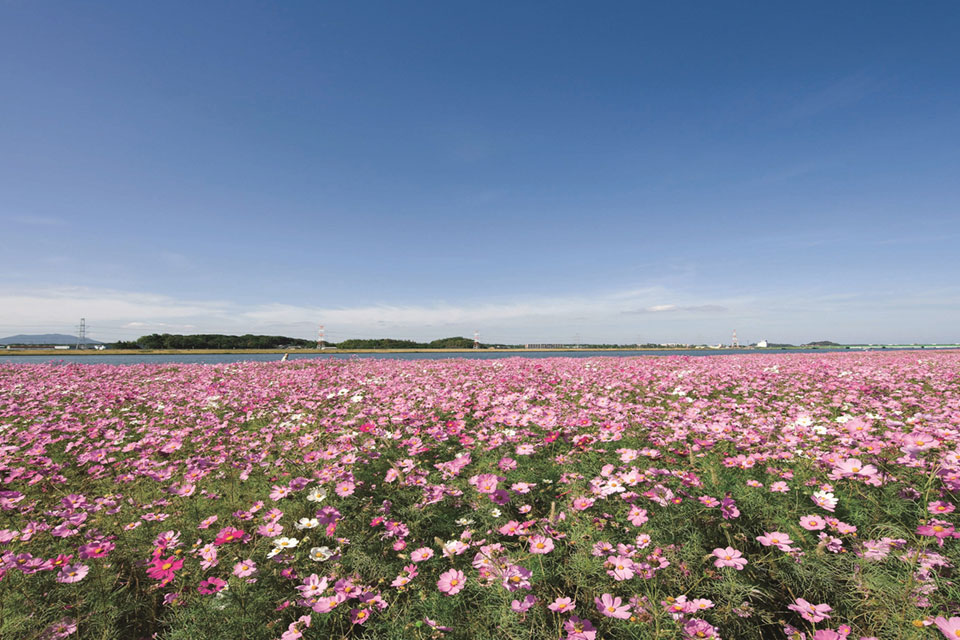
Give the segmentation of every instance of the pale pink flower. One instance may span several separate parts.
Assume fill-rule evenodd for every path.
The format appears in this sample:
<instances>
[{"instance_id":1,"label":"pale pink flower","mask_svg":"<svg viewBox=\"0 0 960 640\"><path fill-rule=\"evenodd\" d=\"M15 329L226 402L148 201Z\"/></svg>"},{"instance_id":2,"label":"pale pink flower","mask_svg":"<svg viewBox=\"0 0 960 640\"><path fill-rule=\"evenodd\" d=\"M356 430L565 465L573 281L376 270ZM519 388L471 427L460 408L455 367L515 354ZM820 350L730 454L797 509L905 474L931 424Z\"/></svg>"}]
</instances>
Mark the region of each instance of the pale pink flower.
<instances>
[{"instance_id":1,"label":"pale pink flower","mask_svg":"<svg viewBox=\"0 0 960 640\"><path fill-rule=\"evenodd\" d=\"M826 526L826 522L822 517L815 515L808 515L800 518L800 524L803 528L811 531L816 530L823 530Z\"/></svg>"},{"instance_id":2,"label":"pale pink flower","mask_svg":"<svg viewBox=\"0 0 960 640\"><path fill-rule=\"evenodd\" d=\"M461 570L451 569L440 575L437 585L440 592L447 596L451 596L455 595L461 591L465 585L465 576Z\"/></svg>"},{"instance_id":3,"label":"pale pink flower","mask_svg":"<svg viewBox=\"0 0 960 640\"><path fill-rule=\"evenodd\" d=\"M540 535L531 536L529 543L530 543L529 549L530 553L537 554L546 554L554 549L554 543L551 537Z\"/></svg>"},{"instance_id":4,"label":"pale pink flower","mask_svg":"<svg viewBox=\"0 0 960 640\"><path fill-rule=\"evenodd\" d=\"M734 567L737 571L742 570L749 562L743 557L740 551L728 546L725 548L718 548L714 549L713 554L716 558L714 565L719 568L726 567Z\"/></svg>"},{"instance_id":5,"label":"pale pink flower","mask_svg":"<svg viewBox=\"0 0 960 640\"><path fill-rule=\"evenodd\" d=\"M429 559L434 556L434 551L430 548L426 547L422 547L415 550L411 553L410 557L411 561L416 563L424 561Z\"/></svg>"},{"instance_id":6,"label":"pale pink flower","mask_svg":"<svg viewBox=\"0 0 960 640\"><path fill-rule=\"evenodd\" d=\"M622 605L622 599L619 597L613 597L612 594L605 593L599 598L595 598L595 603L598 610L605 616L620 619L627 619L631 618L630 605Z\"/></svg>"},{"instance_id":7,"label":"pale pink flower","mask_svg":"<svg viewBox=\"0 0 960 640\"><path fill-rule=\"evenodd\" d=\"M821 604L815 605L802 598L797 598L794 604L790 604L787 608L798 613L806 620L810 622L816 623L830 618L829 613L833 608L826 604Z\"/></svg>"},{"instance_id":8,"label":"pale pink flower","mask_svg":"<svg viewBox=\"0 0 960 640\"><path fill-rule=\"evenodd\" d=\"M548 609L557 613L565 613L573 611L575 609L575 605L570 597L558 597L554 602L548 605Z\"/></svg>"},{"instance_id":9,"label":"pale pink flower","mask_svg":"<svg viewBox=\"0 0 960 640\"><path fill-rule=\"evenodd\" d=\"M247 559L235 564L233 570L233 574L238 577L244 578L253 575L257 570L256 564L251 560Z\"/></svg>"}]
</instances>

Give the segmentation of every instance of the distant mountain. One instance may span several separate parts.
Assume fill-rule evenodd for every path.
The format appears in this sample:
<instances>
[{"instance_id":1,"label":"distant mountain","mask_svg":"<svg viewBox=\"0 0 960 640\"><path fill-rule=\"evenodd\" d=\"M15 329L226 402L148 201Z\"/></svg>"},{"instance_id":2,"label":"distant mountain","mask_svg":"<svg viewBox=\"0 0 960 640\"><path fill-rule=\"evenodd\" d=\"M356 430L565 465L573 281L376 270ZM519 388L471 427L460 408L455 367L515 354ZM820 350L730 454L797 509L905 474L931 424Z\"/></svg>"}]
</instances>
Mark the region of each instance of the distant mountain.
<instances>
[{"instance_id":1,"label":"distant mountain","mask_svg":"<svg viewBox=\"0 0 960 640\"><path fill-rule=\"evenodd\" d=\"M65 334L50 334L28 335L21 334L4 338L0 338L0 345L73 345L77 344L78 340L77 336ZM87 338L82 341L82 344L93 345L105 344L101 342Z\"/></svg>"}]
</instances>

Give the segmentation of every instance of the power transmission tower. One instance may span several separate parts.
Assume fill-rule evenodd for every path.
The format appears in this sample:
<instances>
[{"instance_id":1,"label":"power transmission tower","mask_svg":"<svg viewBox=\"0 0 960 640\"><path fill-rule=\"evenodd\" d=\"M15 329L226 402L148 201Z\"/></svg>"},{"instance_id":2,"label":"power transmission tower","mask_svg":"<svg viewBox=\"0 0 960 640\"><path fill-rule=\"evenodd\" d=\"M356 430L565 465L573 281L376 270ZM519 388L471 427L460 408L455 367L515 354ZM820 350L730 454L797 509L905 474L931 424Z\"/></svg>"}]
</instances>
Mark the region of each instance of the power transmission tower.
<instances>
[{"instance_id":1,"label":"power transmission tower","mask_svg":"<svg viewBox=\"0 0 960 640\"><path fill-rule=\"evenodd\" d=\"M739 344L736 331L735 329L733 330L731 347L734 348L739 348Z\"/></svg>"},{"instance_id":2,"label":"power transmission tower","mask_svg":"<svg viewBox=\"0 0 960 640\"><path fill-rule=\"evenodd\" d=\"M318 330L317 345L317 349L323 349L325 344L325 329L324 325L319 325Z\"/></svg>"},{"instance_id":3,"label":"power transmission tower","mask_svg":"<svg viewBox=\"0 0 960 640\"><path fill-rule=\"evenodd\" d=\"M473 349L478 349L480 348L479 335L479 331L475 331L474 336L474 340Z\"/></svg>"},{"instance_id":4,"label":"power transmission tower","mask_svg":"<svg viewBox=\"0 0 960 640\"><path fill-rule=\"evenodd\" d=\"M86 339L86 331L85 318L81 318L80 323L78 328L78 332L77 349L82 349L85 343Z\"/></svg>"}]
</instances>

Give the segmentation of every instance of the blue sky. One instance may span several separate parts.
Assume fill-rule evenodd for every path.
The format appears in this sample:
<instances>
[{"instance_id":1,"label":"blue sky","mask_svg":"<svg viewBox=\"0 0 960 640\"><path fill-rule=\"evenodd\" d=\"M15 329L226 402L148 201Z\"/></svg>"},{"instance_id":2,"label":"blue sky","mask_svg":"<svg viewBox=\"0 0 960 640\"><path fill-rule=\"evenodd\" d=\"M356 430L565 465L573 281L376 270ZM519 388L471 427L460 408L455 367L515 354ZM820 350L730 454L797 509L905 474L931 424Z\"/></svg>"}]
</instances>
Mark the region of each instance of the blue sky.
<instances>
[{"instance_id":1,"label":"blue sky","mask_svg":"<svg viewBox=\"0 0 960 640\"><path fill-rule=\"evenodd\" d=\"M5 0L0 12L0 334L68 332L85 316L95 339L134 338L145 333L248 332L311 336L322 322L331 338L387 336L422 339L479 332L484 340L512 342L726 342L735 327L742 341L960 341L960 39L960 5L954 2L692 3L236 2L84 3Z\"/></svg>"}]
</instances>

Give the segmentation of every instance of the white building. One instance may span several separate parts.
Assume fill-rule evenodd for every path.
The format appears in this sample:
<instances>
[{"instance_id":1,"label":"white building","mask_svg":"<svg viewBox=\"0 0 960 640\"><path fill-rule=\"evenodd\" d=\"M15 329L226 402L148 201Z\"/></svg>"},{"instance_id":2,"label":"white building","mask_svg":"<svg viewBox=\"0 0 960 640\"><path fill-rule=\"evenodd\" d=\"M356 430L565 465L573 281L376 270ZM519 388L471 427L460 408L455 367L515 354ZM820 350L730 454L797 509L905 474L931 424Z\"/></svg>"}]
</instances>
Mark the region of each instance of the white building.
<instances>
[{"instance_id":1,"label":"white building","mask_svg":"<svg viewBox=\"0 0 960 640\"><path fill-rule=\"evenodd\" d=\"M768 344L767 340L764 339L759 341L756 345L759 348L767 348Z\"/></svg>"}]
</instances>

